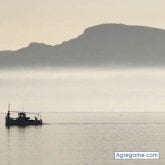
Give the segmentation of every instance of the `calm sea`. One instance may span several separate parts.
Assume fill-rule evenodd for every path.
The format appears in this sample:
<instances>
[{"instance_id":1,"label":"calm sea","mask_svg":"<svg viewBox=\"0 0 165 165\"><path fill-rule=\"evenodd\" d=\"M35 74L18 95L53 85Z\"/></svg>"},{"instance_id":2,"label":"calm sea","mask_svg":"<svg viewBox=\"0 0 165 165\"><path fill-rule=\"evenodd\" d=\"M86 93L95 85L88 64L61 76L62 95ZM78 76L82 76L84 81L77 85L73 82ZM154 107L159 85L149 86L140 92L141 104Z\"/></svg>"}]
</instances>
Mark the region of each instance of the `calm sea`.
<instances>
[{"instance_id":1,"label":"calm sea","mask_svg":"<svg viewBox=\"0 0 165 165\"><path fill-rule=\"evenodd\" d=\"M25 165L35 164L46 165L89 165L93 164L98 165L102 164L107 165L113 164L114 165L126 165L139 164L144 165L149 164L165 165L165 113L43 113L42 117L45 123L43 126L31 126L22 128L15 126L8 128L5 127L4 121L4 115L1 115L0 130L1 130L0 137L0 165L16 165L20 164ZM114 160L114 151L160 151L160 160Z\"/></svg>"},{"instance_id":2,"label":"calm sea","mask_svg":"<svg viewBox=\"0 0 165 165\"><path fill-rule=\"evenodd\" d=\"M0 71L0 161L0 165L129 165L136 164L144 165L148 164L153 165L165 165L165 69L157 69L151 68L149 69L139 69L109 70L105 69L99 70L83 69L74 69L62 70L58 69L36 70L14 70ZM22 128L18 127L5 128L4 112L6 112L9 102L11 106L11 110L37 112L41 112L43 120L46 123L43 126ZM114 151L156 151L160 152L160 160L138 160L134 161L114 160Z\"/></svg>"}]
</instances>

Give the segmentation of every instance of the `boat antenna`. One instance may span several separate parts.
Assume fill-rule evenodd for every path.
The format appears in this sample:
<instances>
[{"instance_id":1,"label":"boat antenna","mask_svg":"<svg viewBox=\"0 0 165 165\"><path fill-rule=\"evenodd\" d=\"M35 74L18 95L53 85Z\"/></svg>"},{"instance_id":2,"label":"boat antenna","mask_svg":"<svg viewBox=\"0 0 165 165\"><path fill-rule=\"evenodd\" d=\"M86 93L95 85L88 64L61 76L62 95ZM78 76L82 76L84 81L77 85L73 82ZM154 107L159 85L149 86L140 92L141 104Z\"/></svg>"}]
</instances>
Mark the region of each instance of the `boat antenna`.
<instances>
[{"instance_id":1,"label":"boat antenna","mask_svg":"<svg viewBox=\"0 0 165 165\"><path fill-rule=\"evenodd\" d=\"M8 104L8 111L10 111L10 104Z\"/></svg>"}]
</instances>

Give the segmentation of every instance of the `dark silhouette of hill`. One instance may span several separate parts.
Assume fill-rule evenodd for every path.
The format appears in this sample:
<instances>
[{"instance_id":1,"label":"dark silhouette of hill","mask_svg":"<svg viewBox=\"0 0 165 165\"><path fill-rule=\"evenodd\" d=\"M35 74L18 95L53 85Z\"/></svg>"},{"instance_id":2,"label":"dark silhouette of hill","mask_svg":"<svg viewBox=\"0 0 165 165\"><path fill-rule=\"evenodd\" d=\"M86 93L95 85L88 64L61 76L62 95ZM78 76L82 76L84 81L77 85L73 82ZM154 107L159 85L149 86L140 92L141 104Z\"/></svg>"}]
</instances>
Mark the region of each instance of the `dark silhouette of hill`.
<instances>
[{"instance_id":1,"label":"dark silhouette of hill","mask_svg":"<svg viewBox=\"0 0 165 165\"><path fill-rule=\"evenodd\" d=\"M138 26L129 26L121 24L104 24L91 27L86 29L83 34L74 39L64 42L58 45L52 46L40 43L32 43L27 47L20 49L16 51L0 51L0 68L21 67L43 67L47 66L58 67L102 67L106 66L113 67L144 67L149 66L160 67L165 66L165 30L148 27Z\"/></svg>"}]
</instances>

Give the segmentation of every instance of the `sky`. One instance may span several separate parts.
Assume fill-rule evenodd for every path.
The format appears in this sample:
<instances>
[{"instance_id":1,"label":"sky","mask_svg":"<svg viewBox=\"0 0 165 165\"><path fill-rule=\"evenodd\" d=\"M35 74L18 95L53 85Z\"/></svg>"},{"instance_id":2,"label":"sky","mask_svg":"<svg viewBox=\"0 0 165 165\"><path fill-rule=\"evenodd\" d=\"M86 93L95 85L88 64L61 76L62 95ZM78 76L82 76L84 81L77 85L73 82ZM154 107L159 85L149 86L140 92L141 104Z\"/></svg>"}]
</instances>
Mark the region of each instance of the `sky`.
<instances>
[{"instance_id":1,"label":"sky","mask_svg":"<svg viewBox=\"0 0 165 165\"><path fill-rule=\"evenodd\" d=\"M131 25L140 25L160 28L165 30L165 20L164 22L165 14L164 10L165 6L165 0L34 0L0 0L0 50L15 50L28 45L29 43L34 42L47 43L45 44L55 45L67 40L74 38L83 33L86 28L96 25L106 23L121 23Z\"/></svg>"}]
</instances>

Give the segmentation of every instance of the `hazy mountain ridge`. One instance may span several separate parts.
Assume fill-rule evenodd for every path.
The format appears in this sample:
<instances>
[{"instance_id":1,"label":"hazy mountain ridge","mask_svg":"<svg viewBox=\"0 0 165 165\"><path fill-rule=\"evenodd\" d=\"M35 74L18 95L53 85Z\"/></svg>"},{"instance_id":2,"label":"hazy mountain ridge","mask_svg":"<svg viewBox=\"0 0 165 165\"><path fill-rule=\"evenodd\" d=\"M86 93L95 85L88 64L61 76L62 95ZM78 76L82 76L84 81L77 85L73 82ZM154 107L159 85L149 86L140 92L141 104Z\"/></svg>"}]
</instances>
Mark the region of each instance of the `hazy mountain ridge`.
<instances>
[{"instance_id":1,"label":"hazy mountain ridge","mask_svg":"<svg viewBox=\"0 0 165 165\"><path fill-rule=\"evenodd\" d=\"M74 39L66 41L61 44L53 46L48 45L41 43L32 43L27 47L20 49L16 51L0 51L0 68L17 67L38 67L51 66L56 67L77 66L81 67L90 66L88 67L97 66L114 66L118 67L125 66L165 66L165 30L147 27L139 26L129 26L121 24L104 24L91 27L86 29L83 34Z\"/></svg>"}]
</instances>

